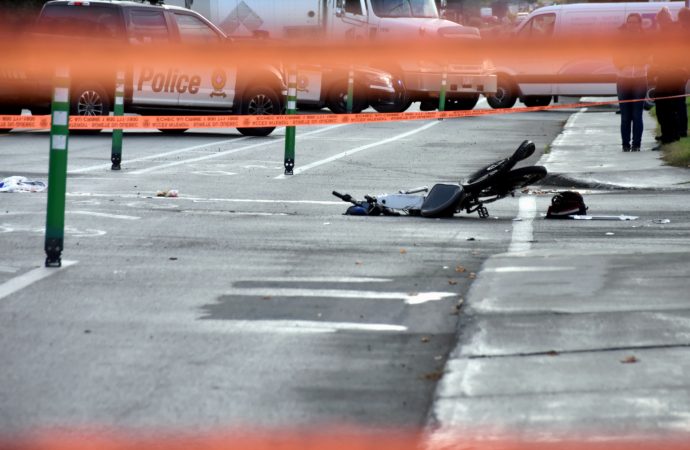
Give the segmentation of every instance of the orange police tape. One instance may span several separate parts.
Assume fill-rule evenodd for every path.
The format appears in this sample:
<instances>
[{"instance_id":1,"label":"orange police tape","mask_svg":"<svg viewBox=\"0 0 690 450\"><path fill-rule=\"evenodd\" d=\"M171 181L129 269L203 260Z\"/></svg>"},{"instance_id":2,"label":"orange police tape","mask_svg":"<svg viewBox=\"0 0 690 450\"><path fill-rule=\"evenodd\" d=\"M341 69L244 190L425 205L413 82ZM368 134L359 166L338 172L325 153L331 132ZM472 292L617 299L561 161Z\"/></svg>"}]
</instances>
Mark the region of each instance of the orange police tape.
<instances>
[{"instance_id":1,"label":"orange police tape","mask_svg":"<svg viewBox=\"0 0 690 450\"><path fill-rule=\"evenodd\" d=\"M617 100L531 107L521 107L508 109L459 111L446 111L387 113L333 114L275 115L230 115L194 116L70 116L69 129L159 129L202 128L242 128L352 124L421 120L447 119L551 110L566 109L611 105L623 103L645 101L644 99L621 101ZM50 127L50 115L30 116L0 115L0 129L22 128L35 129L46 129ZM655 98L655 100L690 96L690 94L681 95Z\"/></svg>"},{"instance_id":2,"label":"orange police tape","mask_svg":"<svg viewBox=\"0 0 690 450\"><path fill-rule=\"evenodd\" d=\"M488 434L488 438L465 436L438 441L432 436L417 432L374 432L366 430L343 431L314 431L274 431L261 434L248 432L226 433L214 433L203 435L183 434L177 435L169 433L160 435L136 433L131 436L113 432L43 432L31 437L17 438L4 442L0 438L0 448L16 450L228 450L446 450L690 450L690 444L686 436L674 436L652 439L615 439L593 440L568 438L549 440L512 439Z\"/></svg>"}]
</instances>

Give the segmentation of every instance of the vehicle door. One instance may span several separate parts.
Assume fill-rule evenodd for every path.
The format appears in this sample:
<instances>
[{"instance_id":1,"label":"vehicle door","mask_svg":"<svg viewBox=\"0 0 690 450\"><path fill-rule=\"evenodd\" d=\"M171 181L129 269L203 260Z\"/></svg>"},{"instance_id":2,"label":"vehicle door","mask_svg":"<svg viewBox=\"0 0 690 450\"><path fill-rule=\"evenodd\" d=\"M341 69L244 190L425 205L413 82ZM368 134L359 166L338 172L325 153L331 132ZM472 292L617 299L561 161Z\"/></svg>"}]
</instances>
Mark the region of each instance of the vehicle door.
<instances>
[{"instance_id":1,"label":"vehicle door","mask_svg":"<svg viewBox=\"0 0 690 450\"><path fill-rule=\"evenodd\" d=\"M226 38L213 27L197 15L180 11L174 11L172 16L176 25L179 38L181 44L219 52L218 56L213 58L217 60L219 64L211 64L198 67L186 67L182 65L173 69L177 72L177 79L175 88L179 95L179 106L189 107L231 108L234 102L237 73L237 67L233 64L227 64L221 50L221 46Z\"/></svg>"},{"instance_id":2,"label":"vehicle door","mask_svg":"<svg viewBox=\"0 0 690 450\"><path fill-rule=\"evenodd\" d=\"M617 70L614 65L611 57L600 52L583 49L575 49L575 54L557 60L556 72L557 76L556 83L554 87L554 94L575 96L586 95L616 95L616 86ZM597 9L580 9L563 12L562 21L562 32L558 35L568 39L577 39L583 37L601 36L602 39L606 39L618 32L618 28L623 22L623 10L617 4L607 9L601 5L594 5Z\"/></svg>"},{"instance_id":3,"label":"vehicle door","mask_svg":"<svg viewBox=\"0 0 690 450\"><path fill-rule=\"evenodd\" d=\"M355 39L366 39L368 36L368 18L365 0L331 0L334 6L333 10L335 13L328 18L330 22L330 36L334 39L344 39L348 40Z\"/></svg>"},{"instance_id":4,"label":"vehicle door","mask_svg":"<svg viewBox=\"0 0 690 450\"><path fill-rule=\"evenodd\" d=\"M159 65L141 63L134 66L132 70L133 78L132 102L136 105L169 105L176 106L178 102L178 94L174 89L170 89L170 77L172 73L169 65ZM164 46L171 43L171 33L163 9L145 8L129 8L125 11L127 27L127 34L130 45L134 47L143 46L160 45Z\"/></svg>"},{"instance_id":5,"label":"vehicle door","mask_svg":"<svg viewBox=\"0 0 690 450\"><path fill-rule=\"evenodd\" d=\"M520 46L520 60L511 64L516 72L516 79L523 95L527 96L534 95L553 95L554 76L557 65L552 57L547 58L537 52L530 51L530 47L536 47L553 39L557 16L555 12L547 12L532 17L518 32L516 44Z\"/></svg>"}]
</instances>

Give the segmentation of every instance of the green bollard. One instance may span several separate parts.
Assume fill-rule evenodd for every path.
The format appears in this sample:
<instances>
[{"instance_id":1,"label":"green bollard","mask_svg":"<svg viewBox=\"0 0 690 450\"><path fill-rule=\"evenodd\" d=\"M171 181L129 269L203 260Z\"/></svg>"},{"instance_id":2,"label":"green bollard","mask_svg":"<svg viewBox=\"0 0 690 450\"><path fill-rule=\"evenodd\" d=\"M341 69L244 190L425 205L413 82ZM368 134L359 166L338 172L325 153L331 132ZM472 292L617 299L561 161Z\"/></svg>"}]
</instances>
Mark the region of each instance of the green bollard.
<instances>
[{"instance_id":1,"label":"green bollard","mask_svg":"<svg viewBox=\"0 0 690 450\"><path fill-rule=\"evenodd\" d=\"M296 126L286 126L285 150L284 163L285 171L285 175L293 175L293 171L295 163L295 150ZM290 67L288 75L287 108L286 115L292 115L296 114L297 88L297 70L295 65Z\"/></svg>"},{"instance_id":2,"label":"green bollard","mask_svg":"<svg viewBox=\"0 0 690 450\"><path fill-rule=\"evenodd\" d=\"M123 130L121 129L113 129L112 136L111 162L112 162L111 170L120 170L121 168ZM114 116L123 116L124 112L124 103L125 75L123 71L118 71L116 77L114 101Z\"/></svg>"},{"instance_id":3,"label":"green bollard","mask_svg":"<svg viewBox=\"0 0 690 450\"><path fill-rule=\"evenodd\" d=\"M346 112L351 115L353 108L354 84L354 71L352 65L351 65L348 72L348 82L347 93Z\"/></svg>"},{"instance_id":4,"label":"green bollard","mask_svg":"<svg viewBox=\"0 0 690 450\"><path fill-rule=\"evenodd\" d=\"M444 65L443 69L439 99L439 103L438 110L441 112L445 111L446 98L447 82L447 72L448 68L447 65Z\"/></svg>"},{"instance_id":5,"label":"green bollard","mask_svg":"<svg viewBox=\"0 0 690 450\"><path fill-rule=\"evenodd\" d=\"M64 240L64 225L69 128L69 115L70 103L69 88L70 84L69 71L65 68L56 70L51 114L50 149L47 206L46 231L44 248L46 253L45 267L60 267Z\"/></svg>"}]
</instances>

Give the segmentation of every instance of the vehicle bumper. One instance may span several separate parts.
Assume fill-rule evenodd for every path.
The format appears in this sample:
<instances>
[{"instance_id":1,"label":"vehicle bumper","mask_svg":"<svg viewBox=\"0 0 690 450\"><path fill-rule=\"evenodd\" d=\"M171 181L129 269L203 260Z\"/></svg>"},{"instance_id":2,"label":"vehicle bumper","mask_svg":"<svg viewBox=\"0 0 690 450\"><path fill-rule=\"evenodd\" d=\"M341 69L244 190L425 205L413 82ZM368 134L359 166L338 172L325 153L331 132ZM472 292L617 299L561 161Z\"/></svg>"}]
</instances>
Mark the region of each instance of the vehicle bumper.
<instances>
[{"instance_id":1,"label":"vehicle bumper","mask_svg":"<svg viewBox=\"0 0 690 450\"><path fill-rule=\"evenodd\" d=\"M490 74L466 74L448 73L447 77L446 94L452 97L453 93L462 94L474 94L478 93L487 94L492 94L496 92L497 84L497 79L496 75ZM420 94L424 94L429 97L438 97L441 87L441 82L443 74L440 72L413 72L405 74L405 86L408 91Z\"/></svg>"}]
</instances>

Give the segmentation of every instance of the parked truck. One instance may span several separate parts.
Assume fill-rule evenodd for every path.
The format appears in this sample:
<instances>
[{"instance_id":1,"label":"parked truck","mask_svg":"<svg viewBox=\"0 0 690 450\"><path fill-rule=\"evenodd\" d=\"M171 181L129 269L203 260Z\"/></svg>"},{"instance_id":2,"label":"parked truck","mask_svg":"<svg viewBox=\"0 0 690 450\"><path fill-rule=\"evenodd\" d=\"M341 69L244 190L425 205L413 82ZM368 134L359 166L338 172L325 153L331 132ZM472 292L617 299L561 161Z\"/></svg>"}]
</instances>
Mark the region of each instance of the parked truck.
<instances>
[{"instance_id":1,"label":"parked truck","mask_svg":"<svg viewBox=\"0 0 690 450\"><path fill-rule=\"evenodd\" d=\"M166 0L166 3L190 7L204 15L230 36L249 36L264 32L275 38L293 38L316 37L359 40L383 40L408 39L412 36L421 38L455 39L459 45L472 45L472 39L479 39L479 33L474 30L440 18L434 0L191 0ZM439 62L423 62L417 59L380 65L375 61L362 62L392 74L396 95L393 103L374 106L377 110L384 112L404 111L415 101L422 101L422 109L432 109L437 107L444 65ZM492 94L496 89L496 77L489 61L448 61L447 73L446 109L473 109L481 93ZM302 88L320 82L317 71L304 78Z\"/></svg>"}]
</instances>

